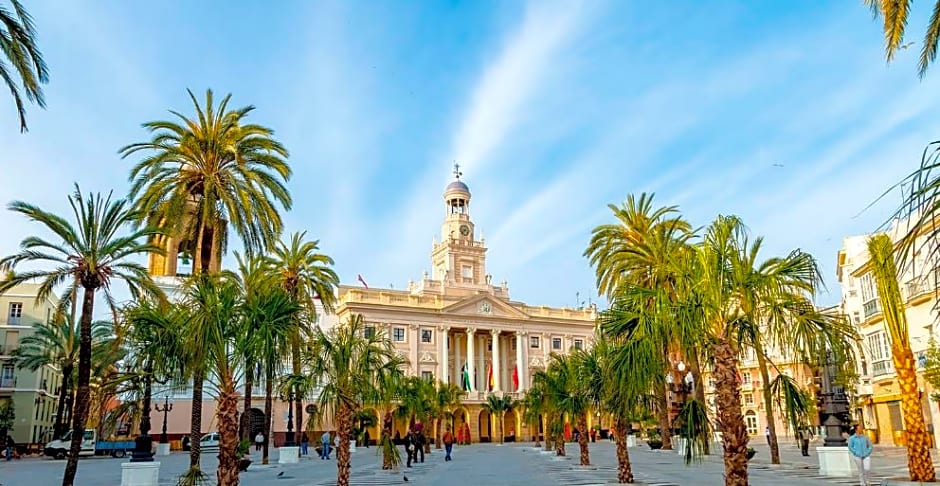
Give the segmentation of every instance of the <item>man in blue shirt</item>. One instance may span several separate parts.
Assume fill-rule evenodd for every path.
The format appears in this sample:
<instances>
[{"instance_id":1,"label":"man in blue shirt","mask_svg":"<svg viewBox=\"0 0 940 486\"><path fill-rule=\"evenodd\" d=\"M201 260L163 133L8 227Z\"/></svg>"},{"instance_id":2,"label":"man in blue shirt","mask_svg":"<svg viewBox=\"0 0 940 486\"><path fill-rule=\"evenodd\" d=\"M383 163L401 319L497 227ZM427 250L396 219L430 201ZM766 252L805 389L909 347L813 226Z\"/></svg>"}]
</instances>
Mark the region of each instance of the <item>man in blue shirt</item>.
<instances>
[{"instance_id":1,"label":"man in blue shirt","mask_svg":"<svg viewBox=\"0 0 940 486\"><path fill-rule=\"evenodd\" d=\"M864 430L861 424L856 426L855 433L848 439L848 448L858 468L861 486L867 486L870 484L868 479L870 470L870 456L873 450L873 446L869 438L864 434Z\"/></svg>"}]
</instances>

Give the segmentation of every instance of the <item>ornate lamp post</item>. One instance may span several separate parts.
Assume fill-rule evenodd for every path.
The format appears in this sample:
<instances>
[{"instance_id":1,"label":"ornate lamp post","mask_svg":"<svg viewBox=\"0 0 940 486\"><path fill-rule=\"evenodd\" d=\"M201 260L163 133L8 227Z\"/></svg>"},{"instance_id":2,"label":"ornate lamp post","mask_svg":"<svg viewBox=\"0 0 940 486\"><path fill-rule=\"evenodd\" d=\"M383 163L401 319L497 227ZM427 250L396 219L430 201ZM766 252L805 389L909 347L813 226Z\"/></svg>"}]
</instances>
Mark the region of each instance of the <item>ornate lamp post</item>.
<instances>
[{"instance_id":1,"label":"ornate lamp post","mask_svg":"<svg viewBox=\"0 0 940 486\"><path fill-rule=\"evenodd\" d=\"M288 411L287 426L287 431L285 443L285 447L292 447L296 446L294 438L293 422L293 405L294 397L293 390L289 390L287 394L287 398L289 403Z\"/></svg>"},{"instance_id":2,"label":"ornate lamp post","mask_svg":"<svg viewBox=\"0 0 940 486\"><path fill-rule=\"evenodd\" d=\"M148 361L144 371L145 372L144 387L142 410L143 412L140 427L140 434L135 439L135 446L130 462L153 462L152 439L149 434L151 428L150 413L152 364Z\"/></svg>"},{"instance_id":3,"label":"ornate lamp post","mask_svg":"<svg viewBox=\"0 0 940 486\"><path fill-rule=\"evenodd\" d=\"M163 419L162 430L159 443L164 444L168 444L167 431L167 416L168 412L172 410L173 404L169 402L169 397L167 394L165 397L164 404L162 408L160 407L159 403L155 404L154 409L158 412L163 412Z\"/></svg>"},{"instance_id":4,"label":"ornate lamp post","mask_svg":"<svg viewBox=\"0 0 940 486\"><path fill-rule=\"evenodd\" d=\"M848 415L849 409L849 403L843 388L835 384L836 366L832 359L831 353L827 352L826 359L821 375L821 393L819 393L820 409L820 419L826 434L824 445L828 447L841 447L847 444L841 433L845 423L844 417Z\"/></svg>"}]
</instances>

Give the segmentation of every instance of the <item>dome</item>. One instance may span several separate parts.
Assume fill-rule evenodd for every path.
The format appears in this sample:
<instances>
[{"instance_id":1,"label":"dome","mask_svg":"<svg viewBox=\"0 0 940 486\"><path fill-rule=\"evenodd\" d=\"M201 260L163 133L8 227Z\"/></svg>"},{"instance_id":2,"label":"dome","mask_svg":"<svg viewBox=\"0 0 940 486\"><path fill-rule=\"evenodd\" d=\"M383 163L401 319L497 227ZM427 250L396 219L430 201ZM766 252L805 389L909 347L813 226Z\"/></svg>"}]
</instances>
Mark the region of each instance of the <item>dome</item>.
<instances>
[{"instance_id":1,"label":"dome","mask_svg":"<svg viewBox=\"0 0 940 486\"><path fill-rule=\"evenodd\" d=\"M445 193L454 192L464 192L469 194L469 189L467 185L458 179L454 181L447 185L445 189Z\"/></svg>"}]
</instances>

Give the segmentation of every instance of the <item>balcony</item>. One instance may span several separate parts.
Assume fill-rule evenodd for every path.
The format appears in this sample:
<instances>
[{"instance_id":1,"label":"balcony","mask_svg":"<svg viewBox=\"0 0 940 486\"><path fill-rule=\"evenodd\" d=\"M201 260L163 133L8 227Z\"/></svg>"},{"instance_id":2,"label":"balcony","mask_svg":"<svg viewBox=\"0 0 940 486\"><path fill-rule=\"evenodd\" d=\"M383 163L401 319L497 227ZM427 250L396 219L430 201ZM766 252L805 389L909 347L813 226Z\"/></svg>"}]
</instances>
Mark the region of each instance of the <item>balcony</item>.
<instances>
[{"instance_id":1,"label":"balcony","mask_svg":"<svg viewBox=\"0 0 940 486\"><path fill-rule=\"evenodd\" d=\"M891 359L885 359L887 360L876 361L872 363L872 376L877 377L886 375L894 373L893 362Z\"/></svg>"},{"instance_id":2,"label":"balcony","mask_svg":"<svg viewBox=\"0 0 940 486\"><path fill-rule=\"evenodd\" d=\"M10 378L4 378L0 379L0 389L10 389L15 388L16 384L16 380L14 376Z\"/></svg>"},{"instance_id":3,"label":"balcony","mask_svg":"<svg viewBox=\"0 0 940 486\"><path fill-rule=\"evenodd\" d=\"M880 302L878 298L874 298L864 303L863 308L864 312L864 316L866 320L873 316L881 313Z\"/></svg>"},{"instance_id":4,"label":"balcony","mask_svg":"<svg viewBox=\"0 0 940 486\"><path fill-rule=\"evenodd\" d=\"M905 283L903 288L905 300L909 302L914 300L921 296L929 294L931 290L924 279L914 279Z\"/></svg>"}]
</instances>

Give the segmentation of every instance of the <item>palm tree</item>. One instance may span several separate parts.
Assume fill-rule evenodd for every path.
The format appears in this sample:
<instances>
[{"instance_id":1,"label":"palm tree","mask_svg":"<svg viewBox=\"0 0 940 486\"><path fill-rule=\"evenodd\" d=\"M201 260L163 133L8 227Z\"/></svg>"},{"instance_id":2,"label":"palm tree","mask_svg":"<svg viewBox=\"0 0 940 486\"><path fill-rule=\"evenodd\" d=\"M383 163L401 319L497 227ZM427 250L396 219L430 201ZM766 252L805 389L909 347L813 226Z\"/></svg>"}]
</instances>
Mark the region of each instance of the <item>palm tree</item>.
<instances>
[{"instance_id":1,"label":"palm tree","mask_svg":"<svg viewBox=\"0 0 940 486\"><path fill-rule=\"evenodd\" d=\"M289 153L273 136L272 129L244 122L254 106L230 110L227 106L232 95L228 95L216 106L211 89L206 91L205 107L189 92L196 114L195 120L171 110L178 120L148 122L142 126L154 135L151 140L125 146L119 151L124 158L140 152L148 154L130 170L131 196L150 224L166 229L167 236L184 242L180 249L194 254L194 273L218 268L219 258L226 244L229 224L238 235L248 253L259 253L270 248L282 232L282 222L276 203L289 210L292 198L284 184L292 173L285 159Z\"/></svg>"},{"instance_id":2,"label":"palm tree","mask_svg":"<svg viewBox=\"0 0 940 486\"><path fill-rule=\"evenodd\" d=\"M394 443L393 438L394 416L397 409L397 403L401 395L405 376L402 371L398 369L389 371L378 376L376 386L367 391L373 394L366 395L363 400L364 404L374 405L382 411L382 425L380 435L377 441L377 445L382 452L383 459L382 470L389 470L397 467L400 463L400 455L398 447ZM389 337L382 334L386 340Z\"/></svg>"},{"instance_id":3,"label":"palm tree","mask_svg":"<svg viewBox=\"0 0 940 486\"><path fill-rule=\"evenodd\" d=\"M522 400L523 412L523 419L529 426L533 432L534 440L534 447L540 447L540 437L539 427L542 417L546 410L544 398L540 387L528 387Z\"/></svg>"},{"instance_id":4,"label":"palm tree","mask_svg":"<svg viewBox=\"0 0 940 486\"><path fill-rule=\"evenodd\" d=\"M865 4L870 8L874 17L883 16L883 29L885 40L885 54L888 62L892 61L900 49L905 49L914 43L903 44L911 4L911 0L864 0ZM933 12L928 23L921 49L918 67L919 76L923 78L929 66L935 59L940 38L940 0L934 3Z\"/></svg>"},{"instance_id":5,"label":"palm tree","mask_svg":"<svg viewBox=\"0 0 940 486\"><path fill-rule=\"evenodd\" d=\"M0 39L4 40L2 50L9 64L0 62L0 74L11 94L18 112L21 133L27 131L23 93L29 101L34 102L41 107L45 108L45 99L40 85L48 82L48 69L37 46L35 25L32 18L23 7L19 0L10 0L12 11L0 5ZM15 82L17 76L23 89ZM13 70L9 70L7 66L12 66Z\"/></svg>"},{"instance_id":6,"label":"palm tree","mask_svg":"<svg viewBox=\"0 0 940 486\"><path fill-rule=\"evenodd\" d=\"M71 396L73 385L72 379L77 364L80 344L79 333L70 316L64 315L56 321L33 323L33 333L19 340L18 348L13 352L17 367L35 371L44 366L55 366L62 376L53 430L53 438L59 438L65 431L64 423L67 397ZM91 333L93 342L109 337L112 332L111 323L106 321L94 321L92 325Z\"/></svg>"},{"instance_id":7,"label":"palm tree","mask_svg":"<svg viewBox=\"0 0 940 486\"><path fill-rule=\"evenodd\" d=\"M545 399L550 433L557 456L565 456L566 454L563 432L564 428L564 420L566 413L572 417L577 417L577 410L572 407L573 400L572 395L574 387L575 371L569 356L552 354L546 369L537 371L533 376L533 387L540 389L542 395ZM546 450L550 450L548 436L546 436Z\"/></svg>"},{"instance_id":8,"label":"palm tree","mask_svg":"<svg viewBox=\"0 0 940 486\"><path fill-rule=\"evenodd\" d=\"M279 241L273 250L271 256L272 270L278 274L281 285L294 300L304 308L304 315L298 315L298 321L290 338L292 369L292 373L296 375L301 374L301 343L306 341L309 336L309 328L302 322L305 318L310 322L316 322L317 315L315 300L320 300L325 311L333 313L336 301L335 289L339 284L339 277L331 267L335 263L329 256L318 253L318 241L304 241L305 231L292 234L289 245ZM303 412L302 404L299 400L295 406L296 430L301 430Z\"/></svg>"},{"instance_id":9,"label":"palm tree","mask_svg":"<svg viewBox=\"0 0 940 486\"><path fill-rule=\"evenodd\" d=\"M442 426L444 421L448 418L453 418L453 409L460 405L462 397L467 393L455 384L438 381L435 387L435 391L431 405L432 414L435 418L435 448L440 449L442 445Z\"/></svg>"},{"instance_id":10,"label":"palm tree","mask_svg":"<svg viewBox=\"0 0 940 486\"><path fill-rule=\"evenodd\" d=\"M55 264L56 268L25 271L20 273L10 272L5 280L0 281L0 294L23 282L40 278L41 282L36 299L45 300L57 285L73 285L77 282L83 289L82 311L79 329L80 338L76 404L73 419L70 453L63 479L63 486L73 485L89 405L92 350L92 325L96 292L102 290L107 301L113 302L110 292L113 280L122 280L127 284L133 298L139 299L149 295L163 296L143 266L132 260L161 250L146 242L159 234L151 228L139 228L128 234L120 234L122 228L139 218L124 199L111 200L110 194L106 199L99 194L84 197L76 184L74 193L68 197L75 225L62 217L25 202L16 201L10 204L9 209L45 226L62 243L53 243L35 235L22 240L20 253L0 259L0 269L12 270L19 264L25 262L47 262Z\"/></svg>"},{"instance_id":11,"label":"palm tree","mask_svg":"<svg viewBox=\"0 0 940 486\"><path fill-rule=\"evenodd\" d=\"M498 424L499 443L502 444L504 441L503 427L504 415L514 406L514 402L511 396L507 395L497 395L492 393L487 396L487 400L483 403L482 408L490 414L491 420L495 419Z\"/></svg>"},{"instance_id":12,"label":"palm tree","mask_svg":"<svg viewBox=\"0 0 940 486\"><path fill-rule=\"evenodd\" d=\"M673 262L686 256L689 251L689 241L694 235L691 226L680 214L676 206L653 207L653 196L644 193L637 197L630 195L620 207L609 205L618 223L598 226L592 232L592 237L584 254L595 268L598 291L612 301L622 287L631 286L653 290L644 299L644 325L656 329L648 333L648 338L657 340L664 358L679 352L686 355L690 364L690 370L695 378L696 398L705 402L698 356L700 345L689 336L681 334L683 328L674 326L669 310L675 307L680 297L676 290L676 281L680 278L679 271ZM667 399L666 382L659 383L659 422L664 449L671 449L671 427ZM667 373L669 359L664 359L662 373Z\"/></svg>"},{"instance_id":13,"label":"palm tree","mask_svg":"<svg viewBox=\"0 0 940 486\"><path fill-rule=\"evenodd\" d=\"M924 482L935 482L935 471L929 453L930 437L925 424L918 389L915 360L910 345L909 331L903 302L898 285L898 274L895 260L894 245L888 235L878 234L867 240L872 274L875 280L887 330L890 338L893 360L897 374L907 440L908 464L911 481Z\"/></svg>"},{"instance_id":14,"label":"palm tree","mask_svg":"<svg viewBox=\"0 0 940 486\"><path fill-rule=\"evenodd\" d=\"M404 361L394 350L390 341L378 335L367 335L361 315L357 315L326 333L320 328L315 329L314 350L310 357L310 371L322 386L318 401L321 405L321 413L331 414L340 440L337 455L337 486L348 486L350 471L350 442L354 416L361 406L364 398L378 395L377 389L389 374L399 373Z\"/></svg>"}]
</instances>

